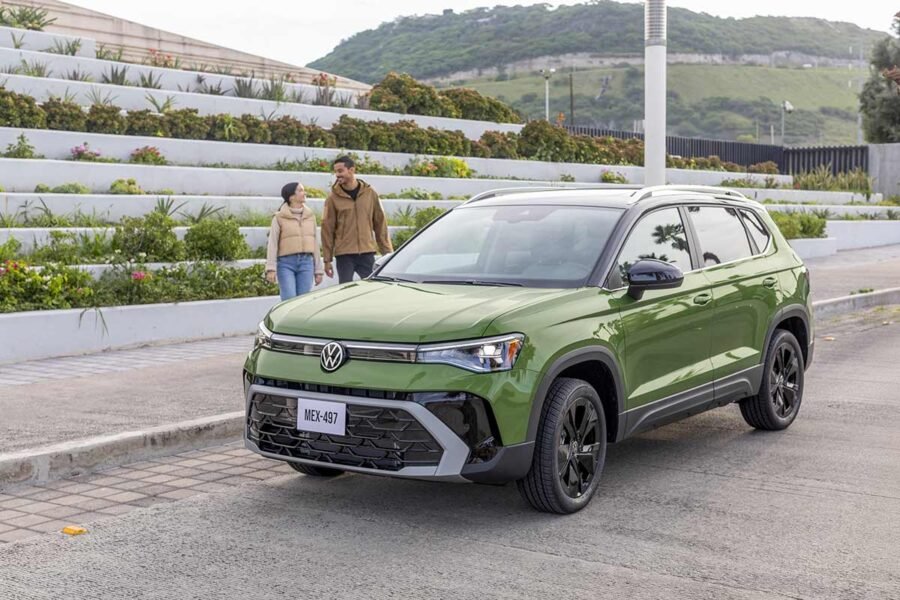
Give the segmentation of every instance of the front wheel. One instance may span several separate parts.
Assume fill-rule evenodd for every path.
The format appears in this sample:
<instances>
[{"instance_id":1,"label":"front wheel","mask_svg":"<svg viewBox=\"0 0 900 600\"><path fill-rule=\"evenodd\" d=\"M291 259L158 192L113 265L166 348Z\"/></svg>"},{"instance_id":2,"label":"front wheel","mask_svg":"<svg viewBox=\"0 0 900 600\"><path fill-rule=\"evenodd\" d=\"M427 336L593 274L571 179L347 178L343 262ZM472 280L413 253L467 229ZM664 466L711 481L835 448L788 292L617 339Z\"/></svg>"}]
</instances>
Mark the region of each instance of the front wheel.
<instances>
[{"instance_id":1,"label":"front wheel","mask_svg":"<svg viewBox=\"0 0 900 600\"><path fill-rule=\"evenodd\" d=\"M536 439L532 465L527 475L517 482L519 492L536 510L560 514L574 513L589 503L598 486L606 455L606 424L602 403L595 389L585 381L561 377L553 383L545 399Z\"/></svg>"},{"instance_id":2,"label":"front wheel","mask_svg":"<svg viewBox=\"0 0 900 600\"><path fill-rule=\"evenodd\" d=\"M767 350L762 383L758 395L742 400L739 404L742 416L749 425L762 430L781 430L787 428L797 416L802 400L804 385L804 360L799 342L791 332L784 330L776 330Z\"/></svg>"},{"instance_id":3,"label":"front wheel","mask_svg":"<svg viewBox=\"0 0 900 600\"><path fill-rule=\"evenodd\" d=\"M289 466L296 471L305 475L320 477L333 477L342 474L342 470L325 467L321 467L302 463L288 462Z\"/></svg>"}]
</instances>

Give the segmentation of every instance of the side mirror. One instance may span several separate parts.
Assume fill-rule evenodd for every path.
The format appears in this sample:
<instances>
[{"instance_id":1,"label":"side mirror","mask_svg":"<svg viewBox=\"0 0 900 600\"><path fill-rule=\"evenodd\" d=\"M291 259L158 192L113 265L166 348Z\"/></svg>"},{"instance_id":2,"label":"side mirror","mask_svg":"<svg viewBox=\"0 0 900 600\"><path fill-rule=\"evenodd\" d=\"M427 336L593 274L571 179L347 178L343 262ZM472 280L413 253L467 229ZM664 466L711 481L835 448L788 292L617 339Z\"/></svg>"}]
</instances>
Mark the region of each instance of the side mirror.
<instances>
[{"instance_id":1,"label":"side mirror","mask_svg":"<svg viewBox=\"0 0 900 600\"><path fill-rule=\"evenodd\" d=\"M626 294L635 300L640 300L645 290L669 289L676 288L682 285L684 276L679 267L673 264L654 259L645 259L639 261L630 267L627 274L629 286Z\"/></svg>"}]
</instances>

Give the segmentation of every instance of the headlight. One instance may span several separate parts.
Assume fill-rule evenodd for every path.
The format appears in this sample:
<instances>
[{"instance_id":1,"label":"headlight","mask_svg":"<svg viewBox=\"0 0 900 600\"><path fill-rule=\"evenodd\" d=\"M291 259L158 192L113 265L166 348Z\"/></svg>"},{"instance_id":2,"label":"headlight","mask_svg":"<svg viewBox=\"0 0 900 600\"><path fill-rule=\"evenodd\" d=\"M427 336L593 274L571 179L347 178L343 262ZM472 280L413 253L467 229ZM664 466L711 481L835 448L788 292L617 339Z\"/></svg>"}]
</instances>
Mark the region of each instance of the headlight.
<instances>
[{"instance_id":1,"label":"headlight","mask_svg":"<svg viewBox=\"0 0 900 600\"><path fill-rule=\"evenodd\" d=\"M264 322L259 322L258 329L254 343L254 349L264 348L271 349L272 345L272 337L273 333L265 327Z\"/></svg>"},{"instance_id":2,"label":"headlight","mask_svg":"<svg viewBox=\"0 0 900 600\"><path fill-rule=\"evenodd\" d=\"M432 344L419 346L417 353L417 363L438 363L452 365L468 370L481 373L511 370L524 343L524 336L520 334L512 334L506 336L445 344Z\"/></svg>"}]
</instances>

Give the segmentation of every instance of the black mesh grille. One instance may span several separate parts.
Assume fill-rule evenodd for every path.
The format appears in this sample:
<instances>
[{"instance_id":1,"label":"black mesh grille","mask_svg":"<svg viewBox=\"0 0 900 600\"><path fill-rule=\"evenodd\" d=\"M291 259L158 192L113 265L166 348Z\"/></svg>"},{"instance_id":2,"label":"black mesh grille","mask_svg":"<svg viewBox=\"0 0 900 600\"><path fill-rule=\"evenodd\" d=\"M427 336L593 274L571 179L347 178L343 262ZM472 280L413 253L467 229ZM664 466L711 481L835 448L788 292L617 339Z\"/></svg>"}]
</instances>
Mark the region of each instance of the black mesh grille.
<instances>
[{"instance_id":1,"label":"black mesh grille","mask_svg":"<svg viewBox=\"0 0 900 600\"><path fill-rule=\"evenodd\" d=\"M375 390L356 388L348 388L317 384L265 378L256 376L253 381L254 384L275 388L309 392L376 399L399 400L409 400L411 395L406 392L397 392L381 390Z\"/></svg>"},{"instance_id":2,"label":"black mesh grille","mask_svg":"<svg viewBox=\"0 0 900 600\"><path fill-rule=\"evenodd\" d=\"M397 471L405 467L436 466L440 461L443 451L440 445L416 419L406 410L347 404L347 435L342 436L300 431L296 429L297 399L275 395L255 394L251 400L247 420L248 438L263 451L288 457L308 459L328 463L391 471Z\"/></svg>"}]
</instances>

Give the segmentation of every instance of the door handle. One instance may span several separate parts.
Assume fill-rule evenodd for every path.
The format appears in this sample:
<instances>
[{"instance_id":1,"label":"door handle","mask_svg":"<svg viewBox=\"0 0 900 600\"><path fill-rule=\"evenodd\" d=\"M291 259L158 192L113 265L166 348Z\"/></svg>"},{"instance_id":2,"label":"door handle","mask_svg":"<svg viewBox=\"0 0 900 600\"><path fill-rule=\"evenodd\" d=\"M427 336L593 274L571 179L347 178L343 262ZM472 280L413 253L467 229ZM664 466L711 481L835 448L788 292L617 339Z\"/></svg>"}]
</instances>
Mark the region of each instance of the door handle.
<instances>
[{"instance_id":1,"label":"door handle","mask_svg":"<svg viewBox=\"0 0 900 600\"><path fill-rule=\"evenodd\" d=\"M774 288L777 282L776 278L772 277L768 277L763 280L763 285L768 288Z\"/></svg>"},{"instance_id":2,"label":"door handle","mask_svg":"<svg viewBox=\"0 0 900 600\"><path fill-rule=\"evenodd\" d=\"M712 298L711 294L707 293L703 293L698 295L693 298L693 303L699 305L705 305L709 303Z\"/></svg>"}]
</instances>

